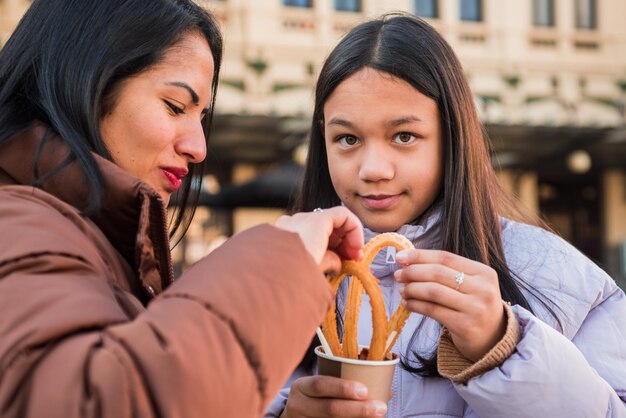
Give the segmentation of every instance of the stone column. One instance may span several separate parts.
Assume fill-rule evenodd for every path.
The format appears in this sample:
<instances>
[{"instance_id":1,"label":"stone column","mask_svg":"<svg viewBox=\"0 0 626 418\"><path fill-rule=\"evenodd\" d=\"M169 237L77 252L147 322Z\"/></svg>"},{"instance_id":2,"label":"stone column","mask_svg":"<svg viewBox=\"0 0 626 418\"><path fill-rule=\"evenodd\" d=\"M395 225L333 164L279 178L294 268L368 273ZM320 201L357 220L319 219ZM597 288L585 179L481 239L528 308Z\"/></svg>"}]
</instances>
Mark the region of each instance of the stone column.
<instances>
[{"instance_id":1,"label":"stone column","mask_svg":"<svg viewBox=\"0 0 626 418\"><path fill-rule=\"evenodd\" d=\"M537 173L528 171L520 174L518 181L518 191L519 197L525 206L535 214L539 213L538 183Z\"/></svg>"},{"instance_id":2,"label":"stone column","mask_svg":"<svg viewBox=\"0 0 626 418\"><path fill-rule=\"evenodd\" d=\"M533 213L539 215L539 210L538 178L536 172L530 171L504 170L500 170L497 174L503 188L518 197L522 204Z\"/></svg>"},{"instance_id":3,"label":"stone column","mask_svg":"<svg viewBox=\"0 0 626 418\"><path fill-rule=\"evenodd\" d=\"M612 169L605 172L603 178L603 203L604 231L606 251L607 270L622 288L626 288L626 171L618 169Z\"/></svg>"}]
</instances>

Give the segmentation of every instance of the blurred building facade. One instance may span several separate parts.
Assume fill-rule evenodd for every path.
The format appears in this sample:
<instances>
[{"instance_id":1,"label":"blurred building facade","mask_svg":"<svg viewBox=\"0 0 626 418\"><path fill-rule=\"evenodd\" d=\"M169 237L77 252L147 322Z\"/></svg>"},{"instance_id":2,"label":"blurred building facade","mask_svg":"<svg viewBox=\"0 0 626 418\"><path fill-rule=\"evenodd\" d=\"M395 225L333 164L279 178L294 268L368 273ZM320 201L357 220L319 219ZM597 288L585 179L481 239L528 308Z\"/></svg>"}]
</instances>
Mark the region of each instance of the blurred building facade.
<instances>
[{"instance_id":1,"label":"blurred building facade","mask_svg":"<svg viewBox=\"0 0 626 418\"><path fill-rule=\"evenodd\" d=\"M281 214L297 186L298 174L293 169L293 160L299 160L309 127L312 110L314 81L324 59L342 35L359 22L394 10L414 13L427 19L450 43L463 63L482 119L494 145L494 163L504 184L532 210L541 214L556 231L605 268L622 286L626 285L626 52L625 0L218 0L196 0L216 15L223 29L226 49L218 94L206 199L205 203L214 209L200 212L199 221L181 248L191 262L225 237L257 222L271 221ZM0 0L0 44L5 40L31 1L23 0ZM292 182L277 181L281 175Z\"/></svg>"}]
</instances>

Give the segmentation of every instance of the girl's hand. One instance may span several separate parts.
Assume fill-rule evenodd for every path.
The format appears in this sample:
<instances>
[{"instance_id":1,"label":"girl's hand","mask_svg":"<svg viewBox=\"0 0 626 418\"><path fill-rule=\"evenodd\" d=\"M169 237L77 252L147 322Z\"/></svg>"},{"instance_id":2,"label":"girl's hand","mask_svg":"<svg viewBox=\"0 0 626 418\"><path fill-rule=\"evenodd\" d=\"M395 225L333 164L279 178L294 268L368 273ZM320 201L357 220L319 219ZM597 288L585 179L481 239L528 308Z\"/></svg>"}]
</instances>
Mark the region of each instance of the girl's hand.
<instances>
[{"instance_id":1,"label":"girl's hand","mask_svg":"<svg viewBox=\"0 0 626 418\"><path fill-rule=\"evenodd\" d=\"M444 251L410 249L397 252L396 261L406 267L395 272L395 280L407 284L401 291L402 303L407 310L425 315L436 320L447 328L456 347L467 359L475 362L484 356L504 336L506 323L496 270L481 263Z\"/></svg>"},{"instance_id":2,"label":"girl's hand","mask_svg":"<svg viewBox=\"0 0 626 418\"><path fill-rule=\"evenodd\" d=\"M354 417L384 417L387 411L387 405L381 401L364 400L367 395L367 388L358 382L327 376L310 376L295 380L291 386L289 397L281 418L335 417L349 418Z\"/></svg>"},{"instance_id":3,"label":"girl's hand","mask_svg":"<svg viewBox=\"0 0 626 418\"><path fill-rule=\"evenodd\" d=\"M306 248L324 272L338 272L341 267L341 259L360 259L362 255L362 249L364 244L363 229L362 224L355 215L346 208L340 206L313 212L299 213L289 216L282 216L276 221L275 226L299 234Z\"/></svg>"}]
</instances>

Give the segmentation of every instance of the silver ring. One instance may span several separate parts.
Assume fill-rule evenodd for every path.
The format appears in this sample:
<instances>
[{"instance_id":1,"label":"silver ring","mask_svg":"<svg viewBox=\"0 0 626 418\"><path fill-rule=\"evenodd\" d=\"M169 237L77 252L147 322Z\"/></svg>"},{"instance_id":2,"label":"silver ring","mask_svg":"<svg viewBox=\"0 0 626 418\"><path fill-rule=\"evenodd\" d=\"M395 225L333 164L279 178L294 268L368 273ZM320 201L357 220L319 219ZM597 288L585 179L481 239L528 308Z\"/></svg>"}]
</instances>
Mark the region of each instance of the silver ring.
<instances>
[{"instance_id":1,"label":"silver ring","mask_svg":"<svg viewBox=\"0 0 626 418\"><path fill-rule=\"evenodd\" d=\"M321 212L325 211L323 209L318 207L319 208L316 208L312 211L315 212Z\"/></svg>"},{"instance_id":2,"label":"silver ring","mask_svg":"<svg viewBox=\"0 0 626 418\"><path fill-rule=\"evenodd\" d=\"M464 281L464 273L462 272L458 272L455 276L455 281L456 285L455 290L458 291L459 291L460 288Z\"/></svg>"}]
</instances>

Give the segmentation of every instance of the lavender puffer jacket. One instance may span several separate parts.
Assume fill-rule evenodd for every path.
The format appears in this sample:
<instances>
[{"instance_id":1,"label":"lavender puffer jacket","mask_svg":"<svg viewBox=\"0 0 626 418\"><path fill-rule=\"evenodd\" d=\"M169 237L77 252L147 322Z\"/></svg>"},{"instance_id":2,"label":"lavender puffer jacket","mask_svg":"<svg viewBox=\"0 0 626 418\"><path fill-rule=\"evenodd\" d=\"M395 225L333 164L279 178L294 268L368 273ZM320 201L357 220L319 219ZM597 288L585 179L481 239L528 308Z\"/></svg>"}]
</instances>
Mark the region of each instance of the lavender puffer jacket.
<instances>
[{"instance_id":1,"label":"lavender puffer jacket","mask_svg":"<svg viewBox=\"0 0 626 418\"><path fill-rule=\"evenodd\" d=\"M395 395L389 403L388 418L405 417L436 418L459 417L472 418L559 417L626 417L626 298L624 293L606 273L562 239L542 229L502 219L504 248L510 269L557 307L553 309L561 322L562 330L555 318L530 293L524 292L536 315L518 306L512 307L521 327L521 339L515 352L500 366L472 379L466 384L455 384L443 378L424 378L408 373L400 367L396 369L392 390ZM431 353L436 348L440 329L433 320L412 313L393 351L404 355L410 343L413 350ZM387 254L378 254L371 268L379 279L388 312L393 313L400 302L399 287L391 275L400 266L386 263ZM421 225L406 225L398 231L411 240L417 248L439 248L439 215L433 214ZM371 338L371 313L367 295L364 296L359 319L359 344L368 344ZM304 373L298 370L270 406L265 417L277 417L283 411L289 391L289 383ZM422 329L411 342L414 330L423 319ZM366 230L366 240L376 234Z\"/></svg>"}]
</instances>

